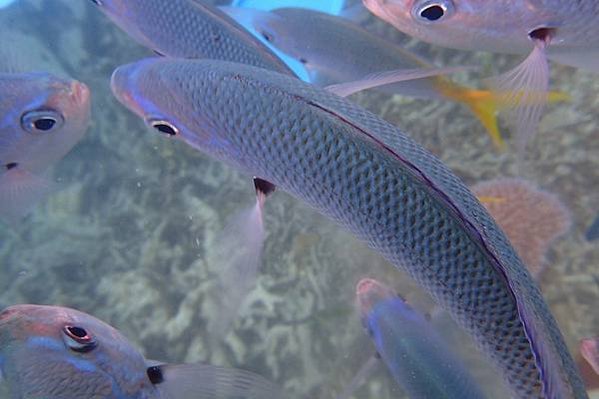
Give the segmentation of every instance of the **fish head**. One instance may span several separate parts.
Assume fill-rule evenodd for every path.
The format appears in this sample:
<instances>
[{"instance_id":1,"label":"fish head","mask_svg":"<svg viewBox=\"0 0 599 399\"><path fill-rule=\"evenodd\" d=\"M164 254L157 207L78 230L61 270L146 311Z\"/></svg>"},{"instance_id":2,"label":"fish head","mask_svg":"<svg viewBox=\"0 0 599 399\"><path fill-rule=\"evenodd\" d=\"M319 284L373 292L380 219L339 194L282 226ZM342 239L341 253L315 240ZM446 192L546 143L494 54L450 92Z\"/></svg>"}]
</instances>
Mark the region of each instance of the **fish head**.
<instances>
[{"instance_id":1,"label":"fish head","mask_svg":"<svg viewBox=\"0 0 599 399\"><path fill-rule=\"evenodd\" d=\"M444 47L473 50L513 53L523 53L529 51L533 46L530 34L537 29L551 22L551 17L538 0L524 0L520 1L502 0L491 1L483 0L363 0L364 5L374 14L403 32L418 39Z\"/></svg>"},{"instance_id":2,"label":"fish head","mask_svg":"<svg viewBox=\"0 0 599 399\"><path fill-rule=\"evenodd\" d=\"M213 97L221 94L219 71L211 66L211 61L207 60L195 61L160 58L149 58L117 68L112 75L111 86L114 95L121 103L145 121L146 125L164 136L182 140L199 150L213 155L222 160L230 160L232 151L225 132L212 126L212 118L207 114L214 114Z\"/></svg>"},{"instance_id":3,"label":"fish head","mask_svg":"<svg viewBox=\"0 0 599 399\"><path fill-rule=\"evenodd\" d=\"M52 163L62 158L83 136L88 125L90 116L90 92L85 84L71 79L64 79L45 73L25 73L21 74L0 74L0 146L0 163L4 166L13 164L33 172L43 170Z\"/></svg>"},{"instance_id":4,"label":"fish head","mask_svg":"<svg viewBox=\"0 0 599 399\"><path fill-rule=\"evenodd\" d=\"M96 398L131 397L135 394L153 389L146 372L146 361L116 329L89 315L72 309L54 306L26 305L17 305L8 308L0 313L0 364L2 375L13 397L21 397L25 398L42 397L49 399L71 397L92 397Z\"/></svg>"},{"instance_id":5,"label":"fish head","mask_svg":"<svg viewBox=\"0 0 599 399\"><path fill-rule=\"evenodd\" d=\"M370 313L376 304L388 299L397 298L398 296L391 288L374 279L368 278L362 278L358 283L356 287L356 299L358 308L361 315L362 319L366 318Z\"/></svg>"}]
</instances>

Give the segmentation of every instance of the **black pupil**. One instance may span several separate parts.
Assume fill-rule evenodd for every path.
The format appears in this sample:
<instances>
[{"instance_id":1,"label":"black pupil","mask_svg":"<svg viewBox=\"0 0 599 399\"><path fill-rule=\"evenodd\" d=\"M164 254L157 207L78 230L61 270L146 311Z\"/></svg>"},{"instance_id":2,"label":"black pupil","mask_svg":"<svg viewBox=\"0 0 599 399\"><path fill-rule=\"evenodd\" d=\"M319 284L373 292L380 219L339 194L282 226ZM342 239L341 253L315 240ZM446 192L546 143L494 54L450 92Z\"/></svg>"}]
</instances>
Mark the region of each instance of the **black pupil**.
<instances>
[{"instance_id":1,"label":"black pupil","mask_svg":"<svg viewBox=\"0 0 599 399\"><path fill-rule=\"evenodd\" d=\"M150 381L154 385L162 383L164 380L163 374L161 369L157 366L152 366L154 367L149 367L147 370L147 374Z\"/></svg>"},{"instance_id":2,"label":"black pupil","mask_svg":"<svg viewBox=\"0 0 599 399\"><path fill-rule=\"evenodd\" d=\"M443 17L444 13L444 8L438 5L432 5L420 11L420 16L430 21L436 21Z\"/></svg>"},{"instance_id":3,"label":"black pupil","mask_svg":"<svg viewBox=\"0 0 599 399\"><path fill-rule=\"evenodd\" d=\"M40 118L33 123L34 127L38 130L45 131L47 131L53 128L57 121L51 118Z\"/></svg>"},{"instance_id":4,"label":"black pupil","mask_svg":"<svg viewBox=\"0 0 599 399\"><path fill-rule=\"evenodd\" d=\"M86 338L87 336L88 335L86 330L80 327L72 326L68 327L67 328L67 329L71 335L72 334L74 337L81 338Z\"/></svg>"},{"instance_id":5,"label":"black pupil","mask_svg":"<svg viewBox=\"0 0 599 399\"><path fill-rule=\"evenodd\" d=\"M170 126L165 124L158 124L154 125L154 129L155 128L162 133L172 136L176 135L176 131Z\"/></svg>"}]
</instances>

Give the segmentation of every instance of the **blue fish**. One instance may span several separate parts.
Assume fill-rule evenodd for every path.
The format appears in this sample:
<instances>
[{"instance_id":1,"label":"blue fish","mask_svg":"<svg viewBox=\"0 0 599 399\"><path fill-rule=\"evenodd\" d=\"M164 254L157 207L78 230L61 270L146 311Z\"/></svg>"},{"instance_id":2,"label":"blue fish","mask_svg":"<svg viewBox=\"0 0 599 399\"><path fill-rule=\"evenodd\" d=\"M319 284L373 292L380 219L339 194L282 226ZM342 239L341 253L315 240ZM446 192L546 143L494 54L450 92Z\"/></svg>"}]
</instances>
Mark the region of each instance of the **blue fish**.
<instances>
[{"instance_id":1,"label":"blue fish","mask_svg":"<svg viewBox=\"0 0 599 399\"><path fill-rule=\"evenodd\" d=\"M361 279L356 287L356 297L363 324L374 341L378 353L398 384L405 390L412 399L420 398L475 399L484 397L483 393L454 353L447 347L447 343L434 331L431 324L388 287L373 279Z\"/></svg>"}]
</instances>

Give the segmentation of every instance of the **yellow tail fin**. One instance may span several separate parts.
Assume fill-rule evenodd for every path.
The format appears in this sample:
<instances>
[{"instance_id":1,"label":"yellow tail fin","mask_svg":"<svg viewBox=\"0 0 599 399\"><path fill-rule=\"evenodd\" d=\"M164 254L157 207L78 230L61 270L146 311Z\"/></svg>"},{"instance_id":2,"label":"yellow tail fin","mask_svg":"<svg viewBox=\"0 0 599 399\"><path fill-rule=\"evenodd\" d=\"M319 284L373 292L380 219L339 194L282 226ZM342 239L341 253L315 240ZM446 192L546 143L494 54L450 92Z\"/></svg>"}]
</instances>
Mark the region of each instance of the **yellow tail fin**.
<instances>
[{"instance_id":1,"label":"yellow tail fin","mask_svg":"<svg viewBox=\"0 0 599 399\"><path fill-rule=\"evenodd\" d=\"M497 121L497 113L509 107L503 100L501 95L488 90L471 89L452 82L446 78L440 77L436 81L437 87L441 94L450 99L465 104L470 109L483 125L491 138L495 147L501 150L505 150L506 144L500 132ZM548 93L548 101L552 103L558 102L569 101L570 97L567 93L553 91Z\"/></svg>"}]
</instances>

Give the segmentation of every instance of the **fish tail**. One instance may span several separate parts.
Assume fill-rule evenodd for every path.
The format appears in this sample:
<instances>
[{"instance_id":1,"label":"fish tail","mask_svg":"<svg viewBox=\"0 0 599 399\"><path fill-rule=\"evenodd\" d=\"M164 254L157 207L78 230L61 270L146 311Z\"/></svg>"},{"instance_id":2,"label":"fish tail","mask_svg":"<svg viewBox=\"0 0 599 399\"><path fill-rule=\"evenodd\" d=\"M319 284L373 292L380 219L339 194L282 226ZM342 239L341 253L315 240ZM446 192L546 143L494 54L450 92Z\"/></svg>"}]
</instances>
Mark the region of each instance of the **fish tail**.
<instances>
[{"instance_id":1,"label":"fish tail","mask_svg":"<svg viewBox=\"0 0 599 399\"><path fill-rule=\"evenodd\" d=\"M472 89L456 84L445 78L438 78L436 85L441 94L450 99L466 105L482 124L486 130L496 148L502 151L506 149L506 143L499 130L497 119L497 115L500 110L498 99L492 92L485 90Z\"/></svg>"},{"instance_id":2,"label":"fish tail","mask_svg":"<svg viewBox=\"0 0 599 399\"><path fill-rule=\"evenodd\" d=\"M491 90L486 90L472 89L452 82L445 78L441 77L437 79L437 87L441 94L450 99L466 105L482 124L486 130L496 148L502 151L506 149L506 143L500 131L497 120L498 113L509 108L511 105L506 101L503 96ZM553 103L569 101L572 98L566 93L555 91L550 91L547 98L549 103Z\"/></svg>"},{"instance_id":3,"label":"fish tail","mask_svg":"<svg viewBox=\"0 0 599 399\"><path fill-rule=\"evenodd\" d=\"M15 167L0 175L0 217L7 222L12 224L16 223L29 212L35 204L52 191L52 184L48 181L33 174L25 170Z\"/></svg>"}]
</instances>

